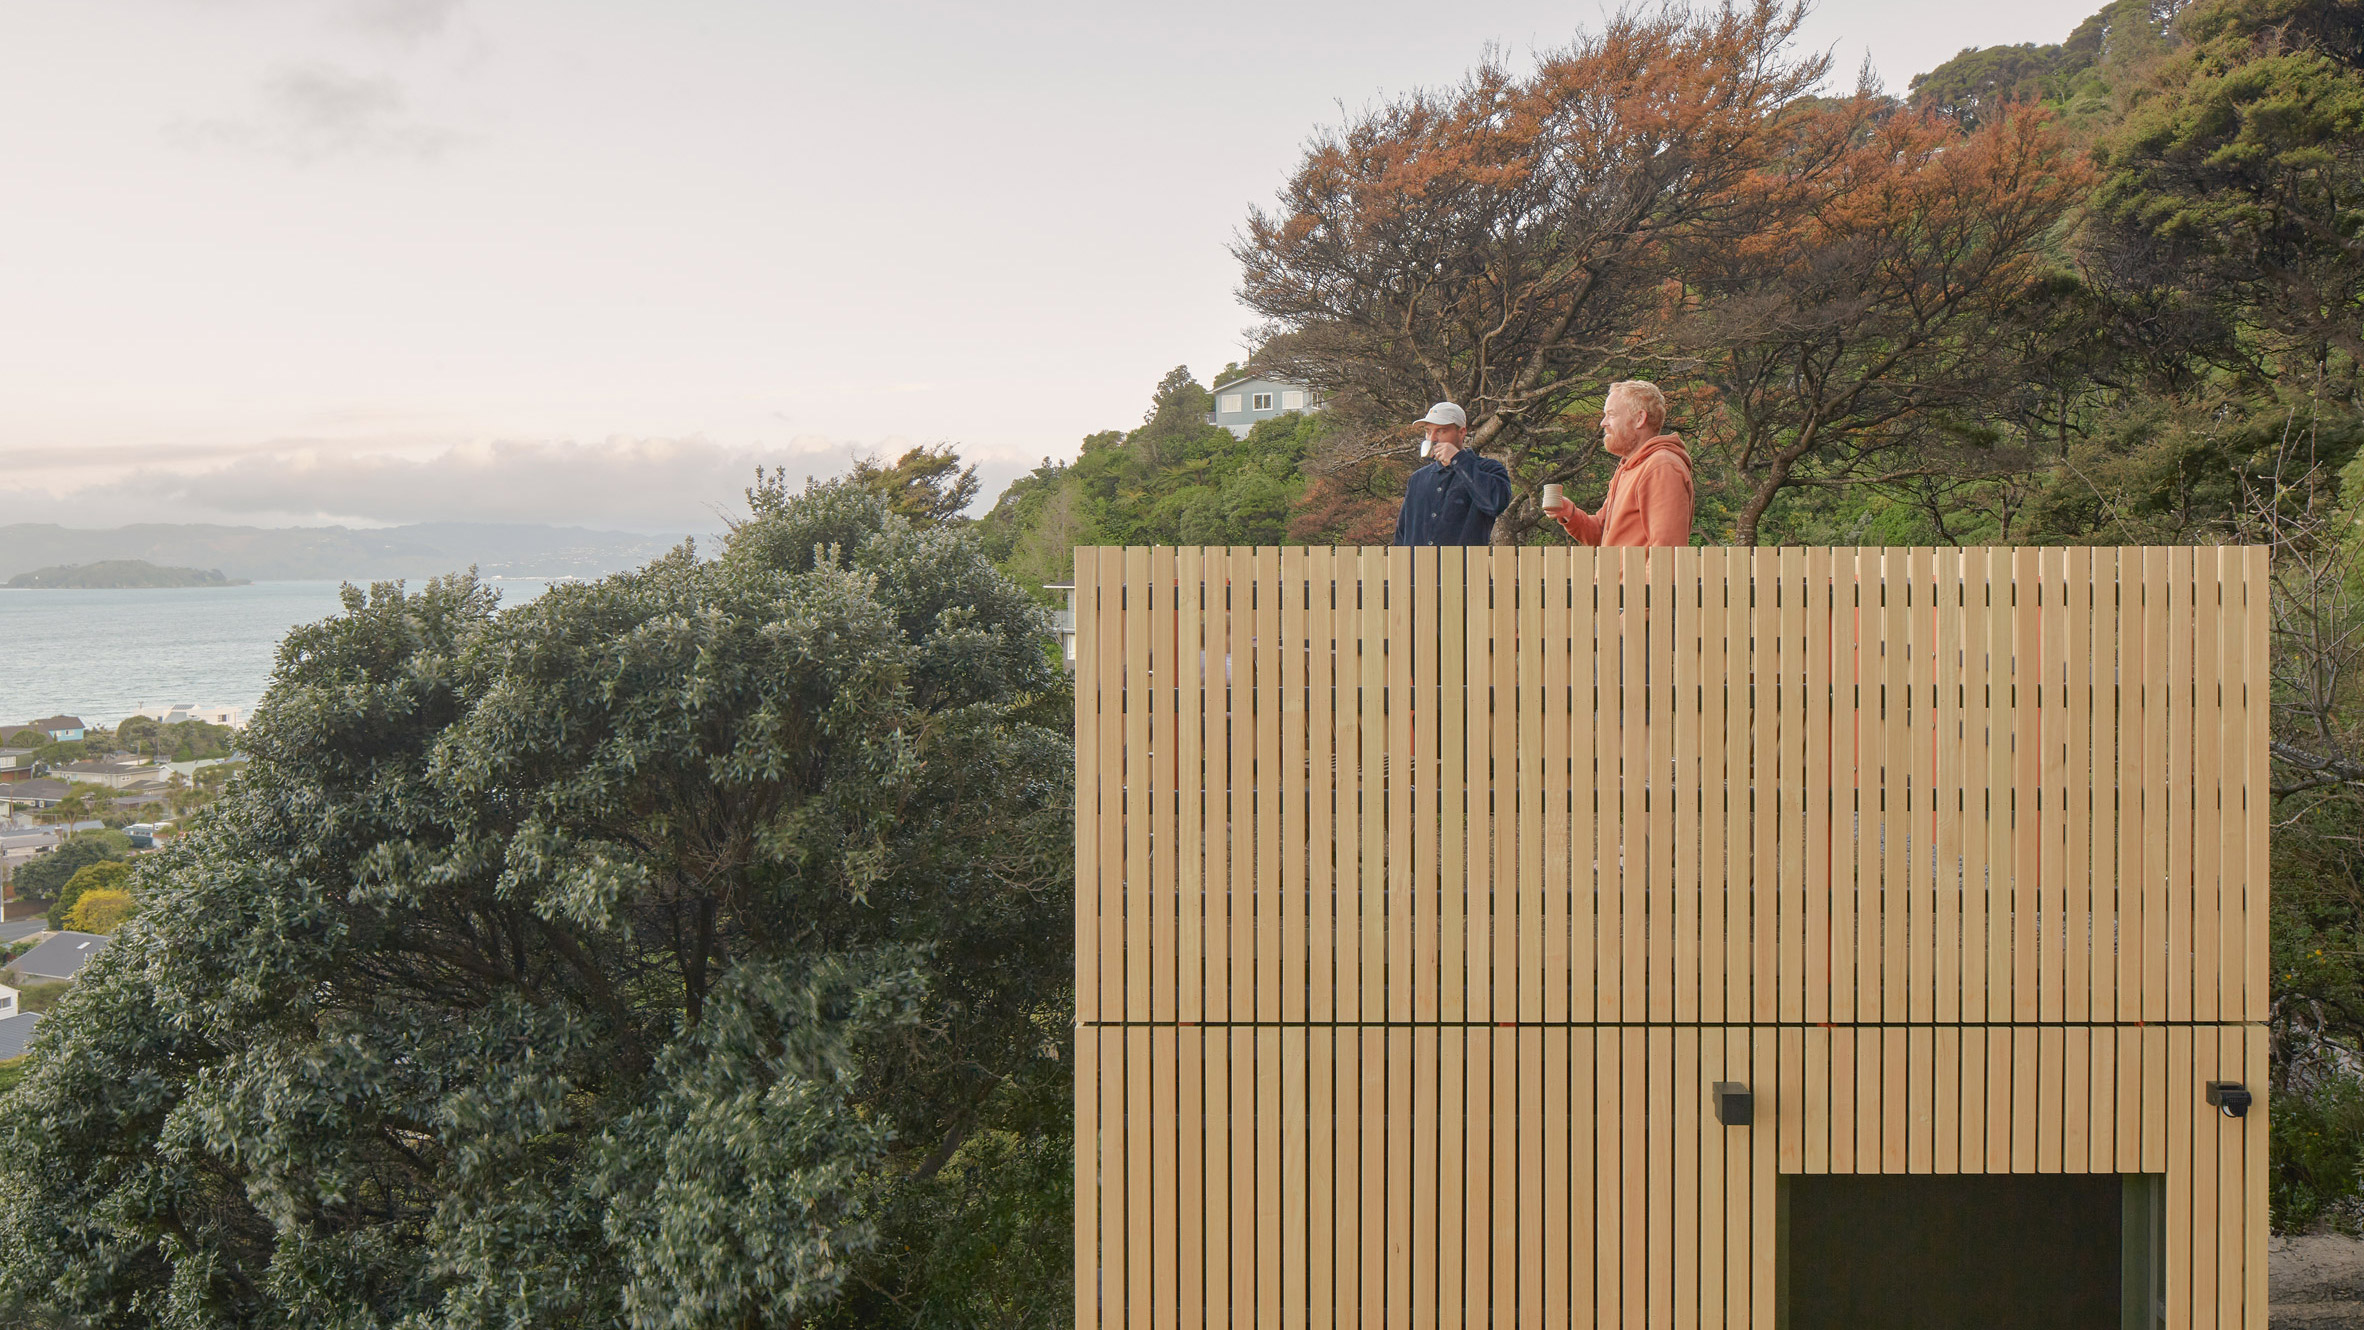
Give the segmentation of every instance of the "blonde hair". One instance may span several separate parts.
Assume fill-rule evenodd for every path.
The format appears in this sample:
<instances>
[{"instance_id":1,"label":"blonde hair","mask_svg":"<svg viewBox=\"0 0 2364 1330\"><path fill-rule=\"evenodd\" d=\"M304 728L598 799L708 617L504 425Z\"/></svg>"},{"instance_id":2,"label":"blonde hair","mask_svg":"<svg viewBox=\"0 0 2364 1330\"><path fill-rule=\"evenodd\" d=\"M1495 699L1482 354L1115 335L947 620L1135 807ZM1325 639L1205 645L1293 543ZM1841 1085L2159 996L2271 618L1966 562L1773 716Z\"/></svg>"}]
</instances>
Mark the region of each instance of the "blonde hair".
<instances>
[{"instance_id":1,"label":"blonde hair","mask_svg":"<svg viewBox=\"0 0 2364 1330\"><path fill-rule=\"evenodd\" d=\"M1604 399L1623 393L1631 394L1639 399L1643 407L1648 428L1657 431L1664 423L1668 406L1666 397L1660 388L1652 382L1638 380L1613 382Z\"/></svg>"}]
</instances>

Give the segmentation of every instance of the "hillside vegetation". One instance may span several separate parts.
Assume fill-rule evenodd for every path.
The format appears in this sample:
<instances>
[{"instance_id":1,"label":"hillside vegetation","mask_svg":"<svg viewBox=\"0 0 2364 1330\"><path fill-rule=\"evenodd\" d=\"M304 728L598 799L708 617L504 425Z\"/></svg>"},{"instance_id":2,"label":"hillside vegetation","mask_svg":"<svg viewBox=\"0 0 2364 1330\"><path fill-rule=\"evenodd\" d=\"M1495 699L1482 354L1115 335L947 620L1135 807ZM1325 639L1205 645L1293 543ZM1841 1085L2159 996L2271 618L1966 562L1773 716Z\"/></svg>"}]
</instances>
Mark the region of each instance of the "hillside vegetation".
<instances>
[{"instance_id":1,"label":"hillside vegetation","mask_svg":"<svg viewBox=\"0 0 2364 1330\"><path fill-rule=\"evenodd\" d=\"M1622 20L1604 36L1541 60L1532 75L1489 65L1458 90L1398 98L1323 133L1240 247L1250 303L1268 320L1257 368L1319 388L1329 410L1237 441L1203 422L1208 394L1179 369L1154 388L1141 426L1089 436L1074 463L1048 462L1007 489L982 523L1003 567L1033 585L1064 580L1074 543L1384 542L1416 447L1408 422L1439 397L1464 403L1482 449L1510 463L1520 492L1498 540L1562 540L1533 505L1545 481L1594 502L1608 474L1596 427L1602 386L1624 376L1663 385L1698 462L1700 543L2163 543L2213 539L2237 528L2250 493L2340 493L2339 474L2363 444L2357 371L2364 352L2364 5L2355 0L2117 0L2049 44L1971 49L1914 80L1907 94L1815 95L1819 61L1785 54L1790 17L1765 4L1689 28L1662 18ZM1623 131L1492 113L1531 102L1538 115L1623 59L1694 69L1715 52L1754 52L1795 76L1734 123L1666 119L1645 100L1621 110ZM1551 179L1517 177L1544 132L1583 142L1592 160L1638 162L1615 132L1715 138L1720 168L1662 179L1635 165L1624 214L1556 213ZM1507 290L1529 322L1488 320Z\"/></svg>"},{"instance_id":2,"label":"hillside vegetation","mask_svg":"<svg viewBox=\"0 0 2364 1330\"><path fill-rule=\"evenodd\" d=\"M2275 558L2274 1222L2364 1224L2364 964L2364 459L2364 0L2116 0L2049 43L1970 49L1912 81L1905 95L1818 92L1826 68L1791 45L1797 14L1761 3L1704 17L1634 11L1524 69L1489 63L1455 87L1394 98L1317 133L1271 209L1254 213L1239 248L1246 300L1266 321L1257 370L1315 386L1328 409L1235 439L1203 423L1208 394L1181 369L1156 386L1141 426L1089 436L1073 464L1049 463L1011 486L980 524L1004 569L1033 586L1065 580L1074 544L1385 543L1416 452L1412 421L1437 398L1467 406L1476 444L1511 467L1518 492L1497 541L1560 543L1533 499L1546 481L1594 503L1609 472L1596 429L1603 387L1626 376L1659 382L1695 455L1699 544L2272 544Z\"/></svg>"},{"instance_id":3,"label":"hillside vegetation","mask_svg":"<svg viewBox=\"0 0 2364 1330\"><path fill-rule=\"evenodd\" d=\"M5 584L12 588L101 589L210 587L245 585L245 579L229 579L219 570L161 566L142 560L118 559L84 564L51 566L16 575Z\"/></svg>"}]
</instances>

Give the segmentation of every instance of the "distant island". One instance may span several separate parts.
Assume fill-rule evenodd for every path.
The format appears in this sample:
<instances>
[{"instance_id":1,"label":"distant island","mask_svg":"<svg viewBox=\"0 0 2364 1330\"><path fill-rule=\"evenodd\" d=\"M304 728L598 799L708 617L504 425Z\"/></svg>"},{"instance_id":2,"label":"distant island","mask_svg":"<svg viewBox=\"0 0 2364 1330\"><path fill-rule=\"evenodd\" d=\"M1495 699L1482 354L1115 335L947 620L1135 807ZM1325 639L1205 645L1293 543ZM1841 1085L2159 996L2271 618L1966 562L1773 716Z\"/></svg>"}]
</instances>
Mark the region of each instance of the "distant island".
<instances>
[{"instance_id":1,"label":"distant island","mask_svg":"<svg viewBox=\"0 0 2364 1330\"><path fill-rule=\"evenodd\" d=\"M596 577L645 564L678 545L687 533L647 534L525 524L479 523L417 524L385 528L306 527L270 528L188 524L141 524L108 529L75 528L43 523L0 523L0 579L51 565L137 559L172 567L219 568L228 578L270 581L421 579L475 568L484 577Z\"/></svg>"},{"instance_id":2,"label":"distant island","mask_svg":"<svg viewBox=\"0 0 2364 1330\"><path fill-rule=\"evenodd\" d=\"M69 589L106 589L216 587L248 584L244 579L230 579L218 570L160 566L140 559L119 559L80 564L45 567L11 577L5 585L10 588Z\"/></svg>"}]
</instances>

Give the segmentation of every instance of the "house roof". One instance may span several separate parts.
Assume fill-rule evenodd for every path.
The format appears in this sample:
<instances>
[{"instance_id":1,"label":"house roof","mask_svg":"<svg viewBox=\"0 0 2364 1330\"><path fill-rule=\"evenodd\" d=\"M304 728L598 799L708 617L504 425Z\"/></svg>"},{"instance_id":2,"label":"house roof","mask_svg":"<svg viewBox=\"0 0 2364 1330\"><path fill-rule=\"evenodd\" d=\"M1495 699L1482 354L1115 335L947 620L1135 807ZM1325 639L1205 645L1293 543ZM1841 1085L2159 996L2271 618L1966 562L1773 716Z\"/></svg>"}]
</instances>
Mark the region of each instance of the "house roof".
<instances>
[{"instance_id":1,"label":"house roof","mask_svg":"<svg viewBox=\"0 0 2364 1330\"><path fill-rule=\"evenodd\" d=\"M93 760L59 765L55 770L93 774L116 775L127 775L142 771L151 771L157 769L152 762L137 760Z\"/></svg>"},{"instance_id":2,"label":"house roof","mask_svg":"<svg viewBox=\"0 0 2364 1330\"><path fill-rule=\"evenodd\" d=\"M89 960L94 958L109 945L109 939L103 935L70 931L57 932L10 965L21 976L47 979L72 978Z\"/></svg>"},{"instance_id":3,"label":"house roof","mask_svg":"<svg viewBox=\"0 0 2364 1330\"><path fill-rule=\"evenodd\" d=\"M57 715L16 725L0 726L0 732L11 734L23 729L30 729L46 733L51 731L87 728L78 716Z\"/></svg>"},{"instance_id":4,"label":"house roof","mask_svg":"<svg viewBox=\"0 0 2364 1330\"><path fill-rule=\"evenodd\" d=\"M1249 372L1221 381L1209 390L1214 393L1254 383L1263 383L1283 388L1304 389L1307 385L1297 381L1274 377L1259 373Z\"/></svg>"},{"instance_id":5,"label":"house roof","mask_svg":"<svg viewBox=\"0 0 2364 1330\"><path fill-rule=\"evenodd\" d=\"M39 777L31 779L0 784L0 802L53 802L65 799L72 791L71 783L61 780Z\"/></svg>"},{"instance_id":6,"label":"house roof","mask_svg":"<svg viewBox=\"0 0 2364 1330\"><path fill-rule=\"evenodd\" d=\"M39 1013L22 1012L12 1017L0 1018L0 1061L6 1061L23 1055L34 1031L44 1017Z\"/></svg>"}]
</instances>

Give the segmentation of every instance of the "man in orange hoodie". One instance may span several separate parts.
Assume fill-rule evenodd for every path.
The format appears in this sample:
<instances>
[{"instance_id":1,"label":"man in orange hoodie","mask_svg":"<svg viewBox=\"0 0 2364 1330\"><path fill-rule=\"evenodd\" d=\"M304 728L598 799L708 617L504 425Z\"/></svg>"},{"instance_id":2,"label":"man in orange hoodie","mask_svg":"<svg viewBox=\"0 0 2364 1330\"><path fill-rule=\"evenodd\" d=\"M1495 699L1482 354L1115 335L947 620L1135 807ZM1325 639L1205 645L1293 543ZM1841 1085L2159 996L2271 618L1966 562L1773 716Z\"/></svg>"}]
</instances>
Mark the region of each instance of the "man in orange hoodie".
<instances>
[{"instance_id":1,"label":"man in orange hoodie","mask_svg":"<svg viewBox=\"0 0 2364 1330\"><path fill-rule=\"evenodd\" d=\"M1545 509L1576 540L1591 546L1687 546L1690 541L1694 499L1691 461L1679 435L1659 432L1666 414L1666 398L1653 383L1635 380L1612 384L1605 399L1602 421L1605 448L1619 458L1598 513L1586 513L1562 497L1557 507Z\"/></svg>"}]
</instances>

